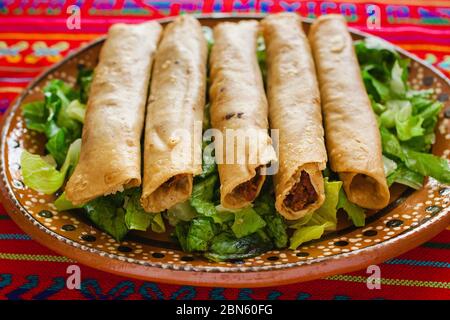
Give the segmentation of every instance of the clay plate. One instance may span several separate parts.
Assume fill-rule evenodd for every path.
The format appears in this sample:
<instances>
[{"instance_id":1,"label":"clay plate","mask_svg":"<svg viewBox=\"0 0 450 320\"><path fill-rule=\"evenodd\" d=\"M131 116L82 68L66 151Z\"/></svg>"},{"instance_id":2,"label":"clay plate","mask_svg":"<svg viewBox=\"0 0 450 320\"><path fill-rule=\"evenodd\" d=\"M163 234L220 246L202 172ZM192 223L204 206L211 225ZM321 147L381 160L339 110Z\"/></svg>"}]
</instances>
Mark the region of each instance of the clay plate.
<instances>
[{"instance_id":1,"label":"clay plate","mask_svg":"<svg viewBox=\"0 0 450 320\"><path fill-rule=\"evenodd\" d=\"M42 89L51 78L59 78L71 83L75 82L78 63L94 68L103 37L74 52L53 66L31 83L21 96L17 98L4 117L1 138L0 184L2 201L13 220L37 241L55 251L85 265L124 276L159 282L205 286L238 287L250 287L271 286L309 280L360 269L396 256L430 239L450 224L450 187L442 185L432 179L427 179L423 188L418 191L400 188L393 188L391 203L388 207L378 212L370 212L365 228L354 228L345 223L339 226L338 231L329 234L320 240L304 244L296 250L269 251L259 257L231 262L213 263L192 255L184 253L165 235L155 235L151 233L131 233L121 244L93 226L77 212L57 212L52 204L54 197L38 193L24 186L21 175L19 161L22 150L26 149L33 153L44 153L44 138L26 129L20 110L21 104L43 99ZM410 84L415 89L434 89L434 97L445 104L436 129L436 142L433 148L433 153L447 158L450 153L450 83L440 72L397 47L401 54L411 59ZM203 25L212 26L221 21L255 18L259 19L263 16L235 16L214 15L200 18ZM368 35L355 30L351 30L354 39L360 39ZM303 25L308 29L310 20Z\"/></svg>"}]
</instances>

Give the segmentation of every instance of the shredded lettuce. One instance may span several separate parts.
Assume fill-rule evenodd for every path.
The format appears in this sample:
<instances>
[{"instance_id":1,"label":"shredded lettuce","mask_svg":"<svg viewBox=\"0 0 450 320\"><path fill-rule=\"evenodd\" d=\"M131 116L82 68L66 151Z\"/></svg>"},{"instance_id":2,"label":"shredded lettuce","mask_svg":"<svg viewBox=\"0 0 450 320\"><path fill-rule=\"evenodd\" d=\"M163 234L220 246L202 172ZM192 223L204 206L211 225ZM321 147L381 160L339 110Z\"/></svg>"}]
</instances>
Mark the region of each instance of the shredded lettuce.
<instances>
[{"instance_id":1,"label":"shredded lettuce","mask_svg":"<svg viewBox=\"0 0 450 320\"><path fill-rule=\"evenodd\" d=\"M254 205L242 209L234 210L227 209L218 204L219 200L216 195L219 187L216 182L217 173L203 179L196 179L190 201L182 205L185 209L188 205L190 210L194 209L195 213L189 215L188 219L179 219L175 227L174 236L178 241L183 250L190 252L199 252L209 259L219 261L249 257L259 254L273 247L280 248L286 247L288 241L287 228L283 218L275 211L273 195L271 191L271 182L266 182L260 195L256 200ZM168 209L169 213L173 214L174 209Z\"/></svg>"},{"instance_id":2,"label":"shredded lettuce","mask_svg":"<svg viewBox=\"0 0 450 320\"><path fill-rule=\"evenodd\" d=\"M305 242L319 238L323 235L325 231L332 231L336 229L337 223L337 213L339 209L343 209L356 227L360 227L365 225L365 217L364 210L358 206L350 202L347 198L344 190L342 187L342 181L329 181L328 178L324 178L325 200L320 208L304 217L290 224L289 228L296 229L290 239L290 248L295 249L300 245Z\"/></svg>"},{"instance_id":3,"label":"shredded lettuce","mask_svg":"<svg viewBox=\"0 0 450 320\"><path fill-rule=\"evenodd\" d=\"M85 108L83 104L79 103L82 88L73 88L63 81L54 79L49 82L47 86L43 89L45 100L37 102L27 103L22 106L22 112L25 122L27 128L45 134L47 138L46 149L48 152L56 161L58 168L62 166L70 145L77 139L81 137L82 124L84 117L82 110ZM85 87L89 85L88 80L84 79L83 86Z\"/></svg>"},{"instance_id":4,"label":"shredded lettuce","mask_svg":"<svg viewBox=\"0 0 450 320\"><path fill-rule=\"evenodd\" d=\"M253 208L264 220L266 224L264 229L268 236L272 241L276 248L283 248L287 246L289 239L287 232L287 225L283 217L276 211L274 202L274 196L271 191L267 186L270 181L267 181L259 196L255 201Z\"/></svg>"},{"instance_id":5,"label":"shredded lettuce","mask_svg":"<svg viewBox=\"0 0 450 320\"><path fill-rule=\"evenodd\" d=\"M186 246L188 252L197 251L207 251L209 247L210 243L212 239L215 235L218 229L215 224L210 218L206 217L198 217L200 218L193 219L189 226L186 239Z\"/></svg>"},{"instance_id":6,"label":"shredded lettuce","mask_svg":"<svg viewBox=\"0 0 450 320\"><path fill-rule=\"evenodd\" d=\"M304 226L295 230L295 231L290 239L290 244L289 248L293 250L294 250L303 243L313 240L321 238L327 227L326 223L322 224L316 225L310 225Z\"/></svg>"},{"instance_id":7,"label":"shredded lettuce","mask_svg":"<svg viewBox=\"0 0 450 320\"><path fill-rule=\"evenodd\" d=\"M124 202L123 208L125 209L125 221L126 225L129 230L135 230L146 231L152 222L155 218L155 214L145 212L143 208L140 203L140 197L141 193L139 189L133 189L128 196L125 197Z\"/></svg>"},{"instance_id":8,"label":"shredded lettuce","mask_svg":"<svg viewBox=\"0 0 450 320\"><path fill-rule=\"evenodd\" d=\"M268 250L272 249L272 244L270 240L263 231L257 232L238 239L230 231L226 231L219 234L213 238L209 251L205 253L205 257L213 261L221 261L247 258L256 256L265 252Z\"/></svg>"},{"instance_id":9,"label":"shredded lettuce","mask_svg":"<svg viewBox=\"0 0 450 320\"><path fill-rule=\"evenodd\" d=\"M325 200L322 206L314 212L308 222L309 225L323 225L326 230L335 230L337 225L337 212L339 199L339 195L342 185L342 181L329 181L326 178L324 182L325 196Z\"/></svg>"},{"instance_id":10,"label":"shredded lettuce","mask_svg":"<svg viewBox=\"0 0 450 320\"><path fill-rule=\"evenodd\" d=\"M68 116L69 117L74 120L76 120L84 124L84 121L86 109L86 105L81 103L79 100L72 100L74 101L70 102L67 108L66 112Z\"/></svg>"},{"instance_id":11,"label":"shredded lettuce","mask_svg":"<svg viewBox=\"0 0 450 320\"><path fill-rule=\"evenodd\" d=\"M49 154L45 156L34 155L24 151L21 156L21 166L25 184L32 189L48 194L54 193L62 187L65 181L72 173L78 162L81 144L81 131L84 120L88 95L93 74L92 70L80 67L76 87L72 87L60 80L52 80L44 89L45 101L29 103L22 106L22 110L27 128L46 134L47 139L46 148ZM165 232L165 224L160 213L153 214L145 212L140 203L141 188L133 188L120 193L98 198L82 206L75 206L67 200L64 191L55 201L55 205L58 211L77 209L82 209L90 220L96 225L119 241L131 230L145 231L150 227L155 232Z\"/></svg>"},{"instance_id":12,"label":"shredded lettuce","mask_svg":"<svg viewBox=\"0 0 450 320\"><path fill-rule=\"evenodd\" d=\"M154 217L151 223L151 230L156 233L164 233L166 230L165 224L163 219L161 213L157 213Z\"/></svg>"},{"instance_id":13,"label":"shredded lettuce","mask_svg":"<svg viewBox=\"0 0 450 320\"><path fill-rule=\"evenodd\" d=\"M382 140L383 154L390 162L384 161L388 184L396 182L417 189L422 186L424 176L430 176L443 183L450 183L450 168L447 160L430 154L430 150L435 138L434 130L438 119L438 115L443 106L440 102L432 100L432 90L411 90L407 84L409 60L401 58L391 45L375 37L369 37L364 40L355 42L355 48L360 65L363 79L368 93L371 99L373 110L377 115Z\"/></svg>"},{"instance_id":14,"label":"shredded lettuce","mask_svg":"<svg viewBox=\"0 0 450 320\"><path fill-rule=\"evenodd\" d=\"M218 180L216 175L212 175L207 178L200 181L194 184L192 194L190 198L190 205L196 210L199 215L210 217L214 217L217 212L213 201L214 193L215 186Z\"/></svg>"},{"instance_id":15,"label":"shredded lettuce","mask_svg":"<svg viewBox=\"0 0 450 320\"><path fill-rule=\"evenodd\" d=\"M196 210L190 205L190 201L188 200L183 202L182 202L175 205L168 209L165 214L165 218L168 220L170 225L174 226L181 221L190 221L194 218L198 216Z\"/></svg>"},{"instance_id":16,"label":"shredded lettuce","mask_svg":"<svg viewBox=\"0 0 450 320\"><path fill-rule=\"evenodd\" d=\"M52 194L58 190L64 183L65 174L59 171L53 166L44 160L41 156L32 154L26 151L23 151L21 157L21 164L23 180L26 186L32 189L45 194Z\"/></svg>"},{"instance_id":17,"label":"shredded lettuce","mask_svg":"<svg viewBox=\"0 0 450 320\"><path fill-rule=\"evenodd\" d=\"M78 162L81 145L81 139L76 139L70 146L63 164L60 170L57 170L55 165L51 164L47 158L32 154L24 150L21 156L21 167L24 184L32 189L45 194L52 194L61 188L64 183L66 176L70 176Z\"/></svg>"},{"instance_id":18,"label":"shredded lettuce","mask_svg":"<svg viewBox=\"0 0 450 320\"><path fill-rule=\"evenodd\" d=\"M135 230L146 231L150 226L154 232L165 232L165 225L160 213L157 214L145 212L141 205L139 200L141 193L141 188L128 189L123 192L97 198L84 205L83 208L89 219L100 228L120 242L130 230Z\"/></svg>"},{"instance_id":19,"label":"shredded lettuce","mask_svg":"<svg viewBox=\"0 0 450 320\"><path fill-rule=\"evenodd\" d=\"M347 199L347 197L343 188L342 187L339 193L339 200L337 205L337 209L341 209L342 208L347 214L349 218L356 227L361 227L365 225L365 214L364 209L351 202Z\"/></svg>"},{"instance_id":20,"label":"shredded lettuce","mask_svg":"<svg viewBox=\"0 0 450 320\"><path fill-rule=\"evenodd\" d=\"M70 201L66 199L66 195L64 191L55 201L54 204L57 210L59 211L63 211L75 209L82 208L82 205L78 206L74 205Z\"/></svg>"},{"instance_id":21,"label":"shredded lettuce","mask_svg":"<svg viewBox=\"0 0 450 320\"><path fill-rule=\"evenodd\" d=\"M125 218L125 210L117 204L114 198L114 194L110 196L100 197L88 203L83 207L87 216L95 225L109 234L118 241L121 241L129 231Z\"/></svg>"},{"instance_id":22,"label":"shredded lettuce","mask_svg":"<svg viewBox=\"0 0 450 320\"><path fill-rule=\"evenodd\" d=\"M387 176L387 182L390 187L394 182L405 185L417 190L421 188L423 184L424 176L420 174L410 170L402 164L396 168L397 169Z\"/></svg>"},{"instance_id":23,"label":"shredded lettuce","mask_svg":"<svg viewBox=\"0 0 450 320\"><path fill-rule=\"evenodd\" d=\"M79 95L79 99L82 104L86 103L88 99L89 92L93 77L93 70L85 67L81 65L78 66L77 86L78 86L80 91Z\"/></svg>"},{"instance_id":24,"label":"shredded lettuce","mask_svg":"<svg viewBox=\"0 0 450 320\"><path fill-rule=\"evenodd\" d=\"M37 101L26 104L22 106L22 111L25 121L26 126L28 129L43 133L45 133L46 129L46 122L49 115L44 102L42 101Z\"/></svg>"},{"instance_id":25,"label":"shredded lettuce","mask_svg":"<svg viewBox=\"0 0 450 320\"><path fill-rule=\"evenodd\" d=\"M383 152L388 156L397 159L398 165L400 167L404 166L412 172L416 173L418 178L419 174L423 181L423 176L430 176L444 183L450 183L450 167L447 160L428 153L420 152L413 150L406 146L402 145L395 135L386 128L380 128L380 131L382 140Z\"/></svg>"},{"instance_id":26,"label":"shredded lettuce","mask_svg":"<svg viewBox=\"0 0 450 320\"><path fill-rule=\"evenodd\" d=\"M334 181L330 182L326 177L324 181L325 195L325 200L320 208L291 224L289 227L296 230L290 238L290 249L296 249L301 244L311 240L320 238L326 230L333 230L336 228L337 220L337 207L339 199L339 192L342 185L342 181Z\"/></svg>"},{"instance_id":27,"label":"shredded lettuce","mask_svg":"<svg viewBox=\"0 0 450 320\"><path fill-rule=\"evenodd\" d=\"M263 218L260 217L253 208L249 206L236 212L235 215L234 222L231 228L233 232L237 238L241 238L248 235L253 233L262 228L266 226L266 223Z\"/></svg>"},{"instance_id":28,"label":"shredded lettuce","mask_svg":"<svg viewBox=\"0 0 450 320\"><path fill-rule=\"evenodd\" d=\"M383 162L385 175L386 177L393 173L397 168L398 166L396 162L387 157L383 155Z\"/></svg>"}]
</instances>

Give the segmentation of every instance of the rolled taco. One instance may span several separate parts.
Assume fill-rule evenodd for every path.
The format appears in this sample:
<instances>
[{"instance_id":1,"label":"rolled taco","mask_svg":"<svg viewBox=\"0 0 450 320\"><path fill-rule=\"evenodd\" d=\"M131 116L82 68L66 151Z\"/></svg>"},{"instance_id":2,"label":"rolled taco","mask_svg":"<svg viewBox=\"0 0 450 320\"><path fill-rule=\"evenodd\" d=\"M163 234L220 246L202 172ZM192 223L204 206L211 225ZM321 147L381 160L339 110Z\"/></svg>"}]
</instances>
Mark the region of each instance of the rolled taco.
<instances>
[{"instance_id":1,"label":"rolled taco","mask_svg":"<svg viewBox=\"0 0 450 320\"><path fill-rule=\"evenodd\" d=\"M362 80L358 63L354 50L351 36L348 31L345 19L340 15L327 15L319 18L312 24L309 36L316 64L322 102L322 108L324 116L326 144L332 170L338 173L347 196L350 201L364 208L377 209L383 208L388 204L390 195L385 176L382 158L381 140L376 118L372 110L371 105Z\"/></svg>"},{"instance_id":2,"label":"rolled taco","mask_svg":"<svg viewBox=\"0 0 450 320\"><path fill-rule=\"evenodd\" d=\"M88 102L82 136L82 146L79 161L74 172L67 183L65 190L67 199L76 205L83 204L97 197L114 193L141 184L141 147L140 140L144 123L145 107L153 57L161 34L161 26L155 22L149 22L137 25L116 24L109 29L107 38L101 50L98 64L95 69Z\"/></svg>"},{"instance_id":3,"label":"rolled taco","mask_svg":"<svg viewBox=\"0 0 450 320\"><path fill-rule=\"evenodd\" d=\"M238 209L249 205L258 195L265 179L264 169L272 160L276 160L276 156L271 139L268 134L268 108L261 74L256 55L258 30L259 24L255 21L244 21L237 23L223 22L214 27L214 42L210 58L210 79L211 121L212 127L221 131L223 138L223 142L220 146L215 139L216 151L216 157L220 155L218 167L220 182L221 203L225 208Z\"/></svg>"},{"instance_id":4,"label":"rolled taco","mask_svg":"<svg viewBox=\"0 0 450 320\"><path fill-rule=\"evenodd\" d=\"M187 199L191 196L194 175L201 173L202 169L202 121L205 102L207 50L207 44L198 21L190 16L180 16L165 28L162 39L155 57L155 62L147 109L146 124L144 140L144 165L143 188L141 203L145 210L149 212L159 212Z\"/></svg>"},{"instance_id":5,"label":"rolled taco","mask_svg":"<svg viewBox=\"0 0 450 320\"><path fill-rule=\"evenodd\" d=\"M261 21L265 43L268 69L267 78L267 89L269 105L269 117L271 129L279 129L279 168L274 180L276 200L275 204L277 211L287 219L298 219L320 207L325 200L323 179L321 170L326 167L327 157L324 140L320 102L320 97L313 59L307 38L303 31L300 17L293 13L283 13L269 16Z\"/></svg>"}]
</instances>

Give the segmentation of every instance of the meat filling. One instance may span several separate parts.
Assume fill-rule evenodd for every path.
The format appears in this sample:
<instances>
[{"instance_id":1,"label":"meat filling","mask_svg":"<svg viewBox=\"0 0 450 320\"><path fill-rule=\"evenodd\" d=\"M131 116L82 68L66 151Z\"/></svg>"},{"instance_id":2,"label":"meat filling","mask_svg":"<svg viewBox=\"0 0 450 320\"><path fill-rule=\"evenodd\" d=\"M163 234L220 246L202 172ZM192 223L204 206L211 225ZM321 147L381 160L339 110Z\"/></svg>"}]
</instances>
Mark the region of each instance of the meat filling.
<instances>
[{"instance_id":1,"label":"meat filling","mask_svg":"<svg viewBox=\"0 0 450 320\"><path fill-rule=\"evenodd\" d=\"M186 175L177 175L172 177L168 180L162 185L159 187L161 188L166 191L167 191L173 187L174 188L177 190L182 189L184 188L187 182L187 179Z\"/></svg>"},{"instance_id":2,"label":"meat filling","mask_svg":"<svg viewBox=\"0 0 450 320\"><path fill-rule=\"evenodd\" d=\"M252 179L243 183L239 185L233 190L233 194L234 194L240 198L244 199L246 201L253 201L257 194L260 176L258 172Z\"/></svg>"},{"instance_id":3,"label":"meat filling","mask_svg":"<svg viewBox=\"0 0 450 320\"><path fill-rule=\"evenodd\" d=\"M311 183L309 175L306 171L302 171L300 179L293 187L290 192L286 197L283 203L286 207L291 209L294 211L299 211L305 208L309 205L317 201L318 196L314 188Z\"/></svg>"}]
</instances>

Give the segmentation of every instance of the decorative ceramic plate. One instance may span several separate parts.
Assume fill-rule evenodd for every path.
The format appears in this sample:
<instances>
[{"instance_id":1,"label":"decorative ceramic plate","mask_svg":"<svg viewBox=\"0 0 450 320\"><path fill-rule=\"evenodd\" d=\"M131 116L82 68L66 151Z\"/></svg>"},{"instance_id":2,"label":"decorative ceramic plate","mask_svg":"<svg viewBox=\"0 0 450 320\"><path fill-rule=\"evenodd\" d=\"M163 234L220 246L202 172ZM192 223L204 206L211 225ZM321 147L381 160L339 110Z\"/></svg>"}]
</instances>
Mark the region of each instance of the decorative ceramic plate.
<instances>
[{"instance_id":1,"label":"decorative ceramic plate","mask_svg":"<svg viewBox=\"0 0 450 320\"><path fill-rule=\"evenodd\" d=\"M399 188L391 189L392 198L389 206L379 212L370 212L365 228L357 228L347 225L339 225L337 231L326 235L319 240L307 243L294 250L269 251L258 257L230 262L213 262L182 252L178 246L169 240L168 235L156 235L152 233L136 232L129 234L123 243L119 243L105 233L97 229L82 216L74 212L58 212L52 203L56 197L42 194L27 188L22 182L19 160L23 149L35 153L44 153L44 139L36 133L26 129L20 110L21 104L43 99L42 89L50 79L57 78L74 84L78 63L93 68L104 39L101 38L71 54L38 77L13 104L4 117L1 135L1 181L2 201L14 221L37 241L55 251L88 266L122 275L146 280L182 284L231 287L258 286L270 286L308 280L361 269L372 264L376 264L400 254L428 240L450 224L450 187L441 185L433 179L427 179L423 188L417 191ZM445 104L436 129L436 142L433 148L433 153L447 158L450 153L450 82L438 71L397 47L400 54L412 60L409 83L413 89L434 89L434 98ZM258 19L262 16L214 16L200 18L203 24L210 26L222 21L252 18ZM368 36L351 29L354 40ZM310 21L305 21L305 28L309 27Z\"/></svg>"}]
</instances>

